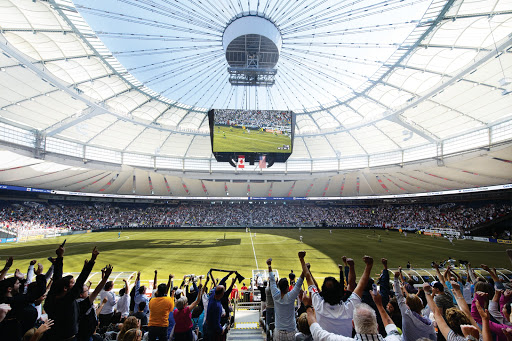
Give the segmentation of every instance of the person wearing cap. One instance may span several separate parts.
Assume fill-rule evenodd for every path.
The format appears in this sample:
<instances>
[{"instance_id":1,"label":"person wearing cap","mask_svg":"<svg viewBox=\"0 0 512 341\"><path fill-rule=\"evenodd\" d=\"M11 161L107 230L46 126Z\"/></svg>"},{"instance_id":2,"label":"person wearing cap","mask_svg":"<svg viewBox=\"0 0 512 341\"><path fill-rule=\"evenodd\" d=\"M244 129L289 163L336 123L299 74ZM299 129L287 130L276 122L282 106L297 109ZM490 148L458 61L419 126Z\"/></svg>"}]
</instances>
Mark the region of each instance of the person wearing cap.
<instances>
[{"instance_id":1,"label":"person wearing cap","mask_svg":"<svg viewBox=\"0 0 512 341\"><path fill-rule=\"evenodd\" d=\"M201 290L201 293L197 295L196 300L192 304L188 305L188 301L187 297L182 297L176 301L176 308L173 312L175 322L174 331L174 341L192 341L194 338L192 329L193 325L192 320L192 311L200 302L203 290Z\"/></svg>"},{"instance_id":2,"label":"person wearing cap","mask_svg":"<svg viewBox=\"0 0 512 341\"><path fill-rule=\"evenodd\" d=\"M167 297L168 286L164 283L158 285L155 296L149 302L149 321L148 325L149 337L149 341L159 340L162 341L167 340L167 331L169 323L169 314L174 308L174 292L172 292L170 297Z\"/></svg>"},{"instance_id":3,"label":"person wearing cap","mask_svg":"<svg viewBox=\"0 0 512 341\"><path fill-rule=\"evenodd\" d=\"M432 292L435 296L434 297L434 301L436 304L442 311L443 316L444 316L446 310L455 306L453 303L453 298L451 294L446 290L442 283L438 281L435 281L431 283L432 288Z\"/></svg>"}]
</instances>

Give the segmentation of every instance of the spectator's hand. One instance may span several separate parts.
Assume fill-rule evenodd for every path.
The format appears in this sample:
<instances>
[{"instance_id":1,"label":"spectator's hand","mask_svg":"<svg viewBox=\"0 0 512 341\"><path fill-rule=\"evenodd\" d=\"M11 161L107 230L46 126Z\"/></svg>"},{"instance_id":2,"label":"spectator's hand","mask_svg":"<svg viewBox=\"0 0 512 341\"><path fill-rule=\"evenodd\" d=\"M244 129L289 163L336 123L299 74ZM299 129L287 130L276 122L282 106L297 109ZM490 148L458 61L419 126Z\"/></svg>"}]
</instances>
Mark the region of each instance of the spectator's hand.
<instances>
[{"instance_id":1,"label":"spectator's hand","mask_svg":"<svg viewBox=\"0 0 512 341\"><path fill-rule=\"evenodd\" d=\"M480 296L485 300L483 301L487 301L488 299L488 295L489 297L488 293L480 291L478 291L474 294Z\"/></svg>"},{"instance_id":2,"label":"spectator's hand","mask_svg":"<svg viewBox=\"0 0 512 341\"><path fill-rule=\"evenodd\" d=\"M64 246L61 245L57 248L56 253L56 254L58 258L62 258L64 254L65 250Z\"/></svg>"},{"instance_id":3,"label":"spectator's hand","mask_svg":"<svg viewBox=\"0 0 512 341\"><path fill-rule=\"evenodd\" d=\"M439 269L439 265L435 262L432 262L432 265L435 269Z\"/></svg>"},{"instance_id":4,"label":"spectator's hand","mask_svg":"<svg viewBox=\"0 0 512 341\"><path fill-rule=\"evenodd\" d=\"M512 329L508 328L504 329L502 329L502 331L505 336L507 340L508 341L512 341Z\"/></svg>"},{"instance_id":5,"label":"spectator's hand","mask_svg":"<svg viewBox=\"0 0 512 341\"><path fill-rule=\"evenodd\" d=\"M373 258L369 256L365 256L364 255L363 260L367 266L372 266L373 264Z\"/></svg>"},{"instance_id":6,"label":"spectator's hand","mask_svg":"<svg viewBox=\"0 0 512 341\"><path fill-rule=\"evenodd\" d=\"M432 288L428 282L424 282L426 283L423 283L423 289L425 293L431 294L432 292Z\"/></svg>"},{"instance_id":7,"label":"spectator's hand","mask_svg":"<svg viewBox=\"0 0 512 341\"><path fill-rule=\"evenodd\" d=\"M298 254L299 259L304 259L306 254L306 251L299 251Z\"/></svg>"},{"instance_id":8,"label":"spectator's hand","mask_svg":"<svg viewBox=\"0 0 512 341\"><path fill-rule=\"evenodd\" d=\"M91 261L95 261L98 255L99 255L99 251L98 251L96 246L95 246L92 252Z\"/></svg>"},{"instance_id":9,"label":"spectator's hand","mask_svg":"<svg viewBox=\"0 0 512 341\"><path fill-rule=\"evenodd\" d=\"M355 264L353 259L351 258L347 258L347 260L346 260L349 267L354 267L354 263Z\"/></svg>"},{"instance_id":10,"label":"spectator's hand","mask_svg":"<svg viewBox=\"0 0 512 341\"><path fill-rule=\"evenodd\" d=\"M111 275L113 268L114 267L110 264L109 264L103 269L105 269L105 273L104 274L107 278Z\"/></svg>"},{"instance_id":11,"label":"spectator's hand","mask_svg":"<svg viewBox=\"0 0 512 341\"><path fill-rule=\"evenodd\" d=\"M31 266L35 265L37 262L37 260L33 259L35 260L31 260L30 263Z\"/></svg>"},{"instance_id":12,"label":"spectator's hand","mask_svg":"<svg viewBox=\"0 0 512 341\"><path fill-rule=\"evenodd\" d=\"M12 309L10 305L9 304L1 303L0 306L0 322L4 319L7 313Z\"/></svg>"},{"instance_id":13,"label":"spectator's hand","mask_svg":"<svg viewBox=\"0 0 512 341\"><path fill-rule=\"evenodd\" d=\"M489 313L487 309L483 309L478 301L479 300L475 300L475 304L479 314L481 318L483 323L488 323L489 321Z\"/></svg>"},{"instance_id":14,"label":"spectator's hand","mask_svg":"<svg viewBox=\"0 0 512 341\"><path fill-rule=\"evenodd\" d=\"M155 268L154 272L156 276L157 273L157 270Z\"/></svg>"},{"instance_id":15,"label":"spectator's hand","mask_svg":"<svg viewBox=\"0 0 512 341\"><path fill-rule=\"evenodd\" d=\"M382 306L382 297L379 291L378 291L376 295L373 292L373 290L370 290L370 294L371 294L373 300L377 306Z\"/></svg>"},{"instance_id":16,"label":"spectator's hand","mask_svg":"<svg viewBox=\"0 0 512 341\"><path fill-rule=\"evenodd\" d=\"M400 276L400 271L396 271L394 274L395 279L396 278L399 278Z\"/></svg>"},{"instance_id":17,"label":"spectator's hand","mask_svg":"<svg viewBox=\"0 0 512 341\"><path fill-rule=\"evenodd\" d=\"M266 262L268 266L270 266L272 262L272 258L269 258L269 260L268 258Z\"/></svg>"},{"instance_id":18,"label":"spectator's hand","mask_svg":"<svg viewBox=\"0 0 512 341\"><path fill-rule=\"evenodd\" d=\"M384 267L387 267L387 262L389 261L385 258L381 258L381 261Z\"/></svg>"},{"instance_id":19,"label":"spectator's hand","mask_svg":"<svg viewBox=\"0 0 512 341\"><path fill-rule=\"evenodd\" d=\"M92 285L92 282L89 280L87 284L87 285L89 289Z\"/></svg>"},{"instance_id":20,"label":"spectator's hand","mask_svg":"<svg viewBox=\"0 0 512 341\"><path fill-rule=\"evenodd\" d=\"M344 268L342 264L338 264L338 267L340 271L343 271Z\"/></svg>"},{"instance_id":21,"label":"spectator's hand","mask_svg":"<svg viewBox=\"0 0 512 341\"><path fill-rule=\"evenodd\" d=\"M38 266L36 270L35 269L35 274L38 275L42 274L43 272L43 265L40 263L38 263Z\"/></svg>"},{"instance_id":22,"label":"spectator's hand","mask_svg":"<svg viewBox=\"0 0 512 341\"><path fill-rule=\"evenodd\" d=\"M16 277L20 280L23 279L23 275L18 268L17 270L16 268L14 275Z\"/></svg>"},{"instance_id":23,"label":"spectator's hand","mask_svg":"<svg viewBox=\"0 0 512 341\"><path fill-rule=\"evenodd\" d=\"M467 339L468 336L472 336L476 339L478 340L479 338L479 329L472 325L461 325L460 327L464 337Z\"/></svg>"},{"instance_id":24,"label":"spectator's hand","mask_svg":"<svg viewBox=\"0 0 512 341\"><path fill-rule=\"evenodd\" d=\"M41 334L45 333L48 330L53 326L54 322L53 320L49 319L47 321L40 326L37 330L38 333Z\"/></svg>"},{"instance_id":25,"label":"spectator's hand","mask_svg":"<svg viewBox=\"0 0 512 341\"><path fill-rule=\"evenodd\" d=\"M305 293L307 292L301 291L299 294L299 298L305 306L306 305L312 305L312 303L311 292L309 295Z\"/></svg>"},{"instance_id":26,"label":"spectator's hand","mask_svg":"<svg viewBox=\"0 0 512 341\"><path fill-rule=\"evenodd\" d=\"M306 266L308 270L310 270L310 266L311 268L310 263L306 263Z\"/></svg>"},{"instance_id":27,"label":"spectator's hand","mask_svg":"<svg viewBox=\"0 0 512 341\"><path fill-rule=\"evenodd\" d=\"M106 297L104 297L103 301L102 299L102 304L106 304L108 302L108 298Z\"/></svg>"},{"instance_id":28,"label":"spectator's hand","mask_svg":"<svg viewBox=\"0 0 512 341\"><path fill-rule=\"evenodd\" d=\"M460 284L458 282L454 281L450 281L451 284L454 291L460 292Z\"/></svg>"},{"instance_id":29,"label":"spectator's hand","mask_svg":"<svg viewBox=\"0 0 512 341\"><path fill-rule=\"evenodd\" d=\"M169 279L173 279L174 277L174 275L170 274L169 275Z\"/></svg>"}]
</instances>

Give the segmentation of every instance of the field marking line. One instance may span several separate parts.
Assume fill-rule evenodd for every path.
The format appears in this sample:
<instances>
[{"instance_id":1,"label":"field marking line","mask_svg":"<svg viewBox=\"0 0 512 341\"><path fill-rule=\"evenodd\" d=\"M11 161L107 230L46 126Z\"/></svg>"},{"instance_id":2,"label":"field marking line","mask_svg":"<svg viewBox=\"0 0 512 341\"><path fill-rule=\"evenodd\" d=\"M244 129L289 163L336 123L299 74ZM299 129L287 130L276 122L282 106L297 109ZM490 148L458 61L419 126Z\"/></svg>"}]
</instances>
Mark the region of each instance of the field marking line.
<instances>
[{"instance_id":1,"label":"field marking line","mask_svg":"<svg viewBox=\"0 0 512 341\"><path fill-rule=\"evenodd\" d=\"M409 241L404 240L403 242L405 242L411 244L419 245L428 247L435 248L452 251L466 253L470 252L473 253L475 252L480 253L503 253L503 251L476 251L470 250L472 251L458 250L453 248L449 248L438 246L433 246L435 245L429 246L424 245L426 244L417 243ZM376 239L372 237L374 236L368 235L365 236L369 239Z\"/></svg>"},{"instance_id":2,"label":"field marking line","mask_svg":"<svg viewBox=\"0 0 512 341\"><path fill-rule=\"evenodd\" d=\"M254 256L256 265L256 269L259 269L256 255L253 241L252 236L252 232L249 232L250 237L253 251Z\"/></svg>"}]
</instances>

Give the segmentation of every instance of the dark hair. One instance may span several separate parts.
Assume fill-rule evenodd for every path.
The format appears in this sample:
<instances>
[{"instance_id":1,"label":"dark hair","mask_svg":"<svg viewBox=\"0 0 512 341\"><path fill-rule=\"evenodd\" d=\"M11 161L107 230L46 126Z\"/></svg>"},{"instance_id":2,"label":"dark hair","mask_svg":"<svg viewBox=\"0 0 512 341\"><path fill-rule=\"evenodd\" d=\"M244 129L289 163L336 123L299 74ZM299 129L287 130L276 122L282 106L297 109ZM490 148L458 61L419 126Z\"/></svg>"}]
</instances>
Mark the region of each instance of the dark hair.
<instances>
[{"instance_id":1,"label":"dark hair","mask_svg":"<svg viewBox=\"0 0 512 341\"><path fill-rule=\"evenodd\" d=\"M340 303L344 294L344 290L340 283L336 278L332 277L326 277L322 285L321 296L323 297L324 301L331 305L335 305Z\"/></svg>"},{"instance_id":2,"label":"dark hair","mask_svg":"<svg viewBox=\"0 0 512 341\"><path fill-rule=\"evenodd\" d=\"M438 281L439 282L436 282L434 283L433 288L435 288L439 290L440 292L444 292L444 287L442 283Z\"/></svg>"},{"instance_id":3,"label":"dark hair","mask_svg":"<svg viewBox=\"0 0 512 341\"><path fill-rule=\"evenodd\" d=\"M509 313L509 316L512 312L512 307L510 302L505 304L505 308L508 315Z\"/></svg>"},{"instance_id":4,"label":"dark hair","mask_svg":"<svg viewBox=\"0 0 512 341\"><path fill-rule=\"evenodd\" d=\"M125 288L123 288L119 290L119 295L120 297L124 296L125 292L126 292Z\"/></svg>"},{"instance_id":5,"label":"dark hair","mask_svg":"<svg viewBox=\"0 0 512 341\"><path fill-rule=\"evenodd\" d=\"M0 296L5 296L7 293L8 288L13 288L16 283L16 281L19 279L16 277L11 277L6 279L5 279L2 281L0 281Z\"/></svg>"},{"instance_id":6,"label":"dark hair","mask_svg":"<svg viewBox=\"0 0 512 341\"><path fill-rule=\"evenodd\" d=\"M288 291L289 287L288 280L285 278L281 278L278 282L278 286L281 292L282 293L286 293Z\"/></svg>"},{"instance_id":7,"label":"dark hair","mask_svg":"<svg viewBox=\"0 0 512 341\"><path fill-rule=\"evenodd\" d=\"M105 284L104 289L106 291L108 291L112 289L114 284L113 281L109 281Z\"/></svg>"},{"instance_id":8,"label":"dark hair","mask_svg":"<svg viewBox=\"0 0 512 341\"><path fill-rule=\"evenodd\" d=\"M138 291L140 295L144 294L145 292L145 288L146 290L145 286L140 286L142 287L139 287Z\"/></svg>"},{"instance_id":9,"label":"dark hair","mask_svg":"<svg viewBox=\"0 0 512 341\"><path fill-rule=\"evenodd\" d=\"M139 311L143 311L144 310L146 306L146 302L145 301L141 301L138 306Z\"/></svg>"},{"instance_id":10,"label":"dark hair","mask_svg":"<svg viewBox=\"0 0 512 341\"><path fill-rule=\"evenodd\" d=\"M53 284L56 293L61 293L65 288L69 288L71 280L74 277L71 275L67 275L69 276L65 276L58 280Z\"/></svg>"},{"instance_id":11,"label":"dark hair","mask_svg":"<svg viewBox=\"0 0 512 341\"><path fill-rule=\"evenodd\" d=\"M165 283L162 283L158 285L157 290L155 294L156 297L161 297L165 296L167 289L167 287Z\"/></svg>"}]
</instances>

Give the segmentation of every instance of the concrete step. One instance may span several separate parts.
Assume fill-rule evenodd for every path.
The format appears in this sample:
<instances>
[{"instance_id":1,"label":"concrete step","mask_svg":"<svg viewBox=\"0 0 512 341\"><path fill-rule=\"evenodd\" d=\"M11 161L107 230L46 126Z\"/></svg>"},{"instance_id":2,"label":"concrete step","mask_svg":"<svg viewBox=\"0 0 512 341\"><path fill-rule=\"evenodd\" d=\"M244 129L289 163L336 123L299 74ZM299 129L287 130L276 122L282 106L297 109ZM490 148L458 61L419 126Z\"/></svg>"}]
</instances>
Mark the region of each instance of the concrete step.
<instances>
[{"instance_id":1,"label":"concrete step","mask_svg":"<svg viewBox=\"0 0 512 341\"><path fill-rule=\"evenodd\" d=\"M228 334L227 337L227 341L262 341L265 339L265 335L261 329L231 329Z\"/></svg>"}]
</instances>

